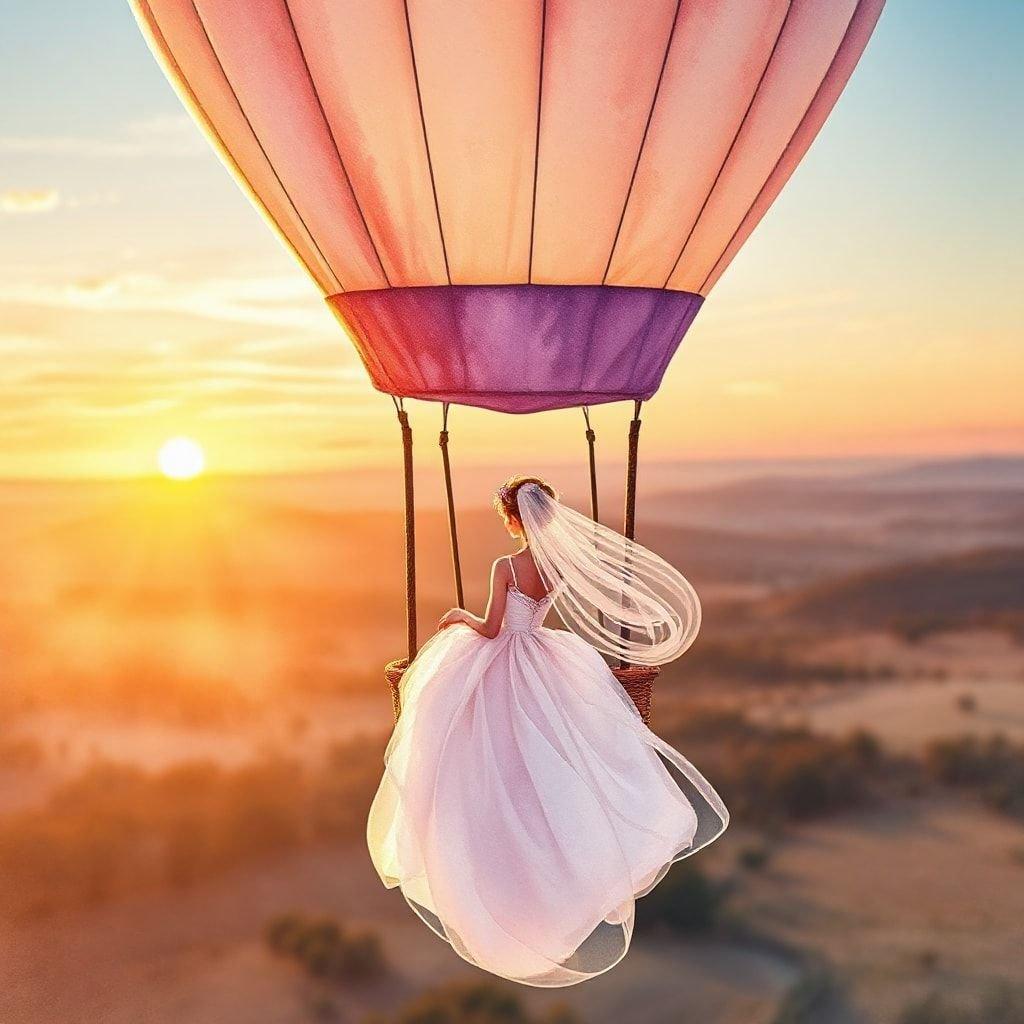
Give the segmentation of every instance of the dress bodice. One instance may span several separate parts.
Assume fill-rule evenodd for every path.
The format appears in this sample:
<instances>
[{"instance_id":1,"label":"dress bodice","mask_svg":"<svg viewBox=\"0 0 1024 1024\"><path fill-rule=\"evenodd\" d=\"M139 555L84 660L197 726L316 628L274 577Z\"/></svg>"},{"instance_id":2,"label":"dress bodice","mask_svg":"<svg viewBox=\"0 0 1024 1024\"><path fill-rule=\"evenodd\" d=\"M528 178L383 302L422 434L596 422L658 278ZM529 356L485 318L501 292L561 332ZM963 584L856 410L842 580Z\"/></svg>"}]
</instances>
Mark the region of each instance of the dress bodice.
<instances>
[{"instance_id":1,"label":"dress bodice","mask_svg":"<svg viewBox=\"0 0 1024 1024\"><path fill-rule=\"evenodd\" d=\"M539 628L543 623L551 604L550 595L538 600L522 592L515 585L509 585L504 621L505 629L512 632L528 632Z\"/></svg>"}]
</instances>

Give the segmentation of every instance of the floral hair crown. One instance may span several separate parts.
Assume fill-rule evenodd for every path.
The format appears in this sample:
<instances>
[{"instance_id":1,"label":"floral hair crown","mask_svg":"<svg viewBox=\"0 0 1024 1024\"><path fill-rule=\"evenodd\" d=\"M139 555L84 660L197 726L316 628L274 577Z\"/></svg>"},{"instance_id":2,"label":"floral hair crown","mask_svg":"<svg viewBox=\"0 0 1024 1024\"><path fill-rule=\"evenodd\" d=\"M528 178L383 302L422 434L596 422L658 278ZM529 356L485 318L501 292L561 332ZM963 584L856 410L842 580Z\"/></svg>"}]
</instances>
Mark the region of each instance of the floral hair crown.
<instances>
[{"instance_id":1,"label":"floral hair crown","mask_svg":"<svg viewBox=\"0 0 1024 1024\"><path fill-rule=\"evenodd\" d=\"M539 489L538 484L532 480L527 480L516 483L506 483L500 486L498 490L498 496L502 501L507 503L517 497L519 492L531 489Z\"/></svg>"}]
</instances>

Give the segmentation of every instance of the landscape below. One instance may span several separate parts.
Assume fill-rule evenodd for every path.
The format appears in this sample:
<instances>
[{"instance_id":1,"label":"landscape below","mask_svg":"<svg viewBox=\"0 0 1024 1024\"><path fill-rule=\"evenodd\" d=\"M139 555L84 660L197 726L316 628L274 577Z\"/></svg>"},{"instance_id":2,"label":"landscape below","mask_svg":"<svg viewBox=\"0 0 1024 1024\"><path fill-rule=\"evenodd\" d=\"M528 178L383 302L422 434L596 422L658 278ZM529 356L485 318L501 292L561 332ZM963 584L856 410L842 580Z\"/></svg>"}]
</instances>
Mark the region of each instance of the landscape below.
<instances>
[{"instance_id":1,"label":"landscape below","mask_svg":"<svg viewBox=\"0 0 1024 1024\"><path fill-rule=\"evenodd\" d=\"M890 466L773 467L703 476L684 465L653 466L642 475L637 538L683 568L704 598L704 630L694 649L660 679L652 725L718 784L735 817L729 834L705 854L681 865L640 906L634 951L614 972L577 990L508 990L463 964L374 879L361 837L391 720L381 666L404 647L403 561L397 473L342 477L0 484L0 647L4 655L0 710L0 1017L11 1024L59 1020L233 1022L492 1020L554 1024L691 1019L713 1024L1011 1024L1024 1014L1024 653L1024 459L999 458ZM508 545L487 501L504 468L479 468L456 475L468 603L480 606L488 563ZM423 470L418 537L421 635L453 601L446 524L434 470ZM578 467L549 467L567 499L585 508L586 482ZM601 467L605 512L620 508L611 467Z\"/></svg>"}]
</instances>

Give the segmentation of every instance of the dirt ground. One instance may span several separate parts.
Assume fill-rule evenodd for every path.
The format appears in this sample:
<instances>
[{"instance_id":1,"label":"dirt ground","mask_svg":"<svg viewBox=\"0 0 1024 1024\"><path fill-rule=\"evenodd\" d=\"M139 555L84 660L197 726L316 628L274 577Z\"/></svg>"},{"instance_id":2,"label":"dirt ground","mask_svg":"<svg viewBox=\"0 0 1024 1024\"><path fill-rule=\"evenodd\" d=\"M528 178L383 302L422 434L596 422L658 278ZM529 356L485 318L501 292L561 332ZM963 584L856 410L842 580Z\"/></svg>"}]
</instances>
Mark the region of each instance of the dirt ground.
<instances>
[{"instance_id":1,"label":"dirt ground","mask_svg":"<svg viewBox=\"0 0 1024 1024\"><path fill-rule=\"evenodd\" d=\"M971 802L946 797L904 801L797 830L777 847L766 871L748 877L736 898L738 910L776 937L825 955L849 989L849 999L871 1024L891 1024L908 1000L931 990L967 992L990 979L1021 980L1021 953L1024 942L1024 828Z\"/></svg>"},{"instance_id":2,"label":"dirt ground","mask_svg":"<svg viewBox=\"0 0 1024 1024\"><path fill-rule=\"evenodd\" d=\"M35 922L1 934L4 954L0 963L0 1019L6 1024L141 1024L219 1024L242 1020L250 1024L296 1024L310 1020L313 1006L325 995L338 1006L340 1021L360 1021L370 1010L392 1010L425 987L450 979L487 977L464 963L413 916L399 896L381 887L362 849L342 853L322 850L284 859L271 867L237 872L195 889ZM679 1007L686 1007L687 1018L726 1024L767 1024L782 993L796 979L796 968L790 960L769 951L726 942L667 941L638 939L625 962L607 975L579 988L551 991L517 989L538 1008L560 1002L573 1006L587 1024L613 1024L634 1018L653 1022L678 1020ZM262 943L262 928L271 916L294 907L369 926L381 934L393 970L383 982L351 990L314 983L291 964L274 958Z\"/></svg>"},{"instance_id":3,"label":"dirt ground","mask_svg":"<svg viewBox=\"0 0 1024 1024\"><path fill-rule=\"evenodd\" d=\"M821 660L836 659L852 665L887 667L894 676L890 679L793 689L761 704L759 713L769 721L806 724L814 731L843 735L859 728L872 732L889 751L917 754L932 740L968 734L987 737L998 733L1015 742L1024 742L1024 650L1002 633L974 631L939 635L913 645L886 633L847 637L816 647L810 656Z\"/></svg>"}]
</instances>

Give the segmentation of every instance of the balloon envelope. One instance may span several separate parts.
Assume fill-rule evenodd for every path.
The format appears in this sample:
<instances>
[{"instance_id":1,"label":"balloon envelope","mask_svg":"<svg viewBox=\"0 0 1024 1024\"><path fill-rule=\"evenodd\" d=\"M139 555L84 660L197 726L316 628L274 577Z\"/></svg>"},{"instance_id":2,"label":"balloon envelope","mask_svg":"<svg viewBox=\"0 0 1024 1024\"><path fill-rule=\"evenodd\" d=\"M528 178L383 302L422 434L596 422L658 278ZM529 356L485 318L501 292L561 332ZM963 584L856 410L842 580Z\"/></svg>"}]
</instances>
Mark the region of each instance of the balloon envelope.
<instances>
[{"instance_id":1,"label":"balloon envelope","mask_svg":"<svg viewBox=\"0 0 1024 1024\"><path fill-rule=\"evenodd\" d=\"M315 280L355 343L376 388L389 393L519 412L651 396L705 297L789 178L834 105L869 39L885 0L258 0L130 0L148 40L182 98L248 192Z\"/></svg>"}]
</instances>

